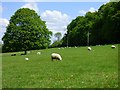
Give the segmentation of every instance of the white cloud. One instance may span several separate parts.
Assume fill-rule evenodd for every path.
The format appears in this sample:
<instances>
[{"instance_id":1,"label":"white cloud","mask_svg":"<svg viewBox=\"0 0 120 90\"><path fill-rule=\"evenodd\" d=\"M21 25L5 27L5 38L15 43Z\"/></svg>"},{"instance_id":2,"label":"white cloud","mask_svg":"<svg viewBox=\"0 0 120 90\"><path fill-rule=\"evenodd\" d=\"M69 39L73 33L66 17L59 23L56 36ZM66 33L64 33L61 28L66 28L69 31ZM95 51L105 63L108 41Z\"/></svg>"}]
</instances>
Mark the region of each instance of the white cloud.
<instances>
[{"instance_id":1,"label":"white cloud","mask_svg":"<svg viewBox=\"0 0 120 90\"><path fill-rule=\"evenodd\" d=\"M79 13L85 15L86 13L86 11L82 10L80 10Z\"/></svg>"},{"instance_id":2,"label":"white cloud","mask_svg":"<svg viewBox=\"0 0 120 90\"><path fill-rule=\"evenodd\" d=\"M36 2L29 2L27 3L20 8L28 8L34 10L38 13L39 13L39 9Z\"/></svg>"},{"instance_id":3,"label":"white cloud","mask_svg":"<svg viewBox=\"0 0 120 90\"><path fill-rule=\"evenodd\" d=\"M0 25L2 26L6 26L10 23L9 22L8 20L4 18L0 18Z\"/></svg>"},{"instance_id":4,"label":"white cloud","mask_svg":"<svg viewBox=\"0 0 120 90\"><path fill-rule=\"evenodd\" d=\"M88 12L93 12L97 11L95 8L91 7L90 9L85 11L86 10L81 10L80 9L79 14L83 16L84 15Z\"/></svg>"},{"instance_id":5,"label":"white cloud","mask_svg":"<svg viewBox=\"0 0 120 90\"><path fill-rule=\"evenodd\" d=\"M89 10L89 12L95 12L97 10L95 8L91 7Z\"/></svg>"},{"instance_id":6,"label":"white cloud","mask_svg":"<svg viewBox=\"0 0 120 90\"><path fill-rule=\"evenodd\" d=\"M6 26L10 23L9 22L8 20L4 18L0 18L0 43L2 40L2 38L6 30Z\"/></svg>"},{"instance_id":7,"label":"white cloud","mask_svg":"<svg viewBox=\"0 0 120 90\"><path fill-rule=\"evenodd\" d=\"M45 21L46 21L47 28L54 33L53 34L53 35L57 32L61 32L62 33L62 37L66 32L66 28L67 26L70 22L70 17L66 14L63 13L59 11L53 10L54 11L47 10L41 14L41 19ZM52 41L56 40L55 39L54 36L52 36Z\"/></svg>"}]
</instances>

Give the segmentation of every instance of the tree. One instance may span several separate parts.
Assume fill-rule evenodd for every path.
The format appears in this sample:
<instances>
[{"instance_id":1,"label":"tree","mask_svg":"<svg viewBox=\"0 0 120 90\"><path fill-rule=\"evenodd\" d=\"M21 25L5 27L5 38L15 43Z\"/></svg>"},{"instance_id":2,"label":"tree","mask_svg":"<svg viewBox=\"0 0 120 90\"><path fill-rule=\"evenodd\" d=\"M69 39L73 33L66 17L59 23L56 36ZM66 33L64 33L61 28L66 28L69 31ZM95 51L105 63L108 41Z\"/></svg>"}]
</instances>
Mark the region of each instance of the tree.
<instances>
[{"instance_id":1,"label":"tree","mask_svg":"<svg viewBox=\"0 0 120 90\"><path fill-rule=\"evenodd\" d=\"M62 38L63 42L62 45L65 45L67 38L68 37L69 46L74 46L78 45L81 46L86 45L86 40L89 46L89 42L91 46L92 45L97 45L102 44L100 45L109 44L115 44L120 43L120 39L119 41L120 35L120 27L119 29L120 25L120 1L118 2L110 2L106 4L104 4L97 10L99 11L93 12L87 12L85 16L79 16L75 18L77 19L72 20L72 21L67 27L67 35L64 35L63 40ZM88 40L87 39L88 36Z\"/></svg>"},{"instance_id":2,"label":"tree","mask_svg":"<svg viewBox=\"0 0 120 90\"><path fill-rule=\"evenodd\" d=\"M18 10L17 10L13 16L11 18L8 27L7 25L7 29L5 33L5 34L2 39L4 44L3 47L3 52L18 51L25 51L25 55L27 50L35 49L39 49L48 47L50 43L50 37L52 34L52 32L48 31L47 27L46 29L45 21L42 21L35 11L33 10L31 10L27 8L23 8Z\"/></svg>"},{"instance_id":3,"label":"tree","mask_svg":"<svg viewBox=\"0 0 120 90\"><path fill-rule=\"evenodd\" d=\"M59 42L62 35L60 32L58 32L53 35L57 38L57 42L58 40Z\"/></svg>"},{"instance_id":4,"label":"tree","mask_svg":"<svg viewBox=\"0 0 120 90\"><path fill-rule=\"evenodd\" d=\"M67 32L68 36L67 34L69 45L70 46L77 46L82 45L82 46L86 45L86 40L87 42L86 38L87 40L87 32L86 27L87 19L86 18L82 16L79 16L71 22L67 27L68 32L67 30Z\"/></svg>"},{"instance_id":5,"label":"tree","mask_svg":"<svg viewBox=\"0 0 120 90\"><path fill-rule=\"evenodd\" d=\"M117 38L120 38L120 34L119 36L120 32L120 28L119 30L120 24L120 17L119 19L120 15L119 13L120 11L120 2L110 2L105 5L102 5L98 11L98 13L102 15L102 19L101 20L103 24L101 27L101 31L102 41L104 44L108 43L106 44L120 43L120 40Z\"/></svg>"}]
</instances>

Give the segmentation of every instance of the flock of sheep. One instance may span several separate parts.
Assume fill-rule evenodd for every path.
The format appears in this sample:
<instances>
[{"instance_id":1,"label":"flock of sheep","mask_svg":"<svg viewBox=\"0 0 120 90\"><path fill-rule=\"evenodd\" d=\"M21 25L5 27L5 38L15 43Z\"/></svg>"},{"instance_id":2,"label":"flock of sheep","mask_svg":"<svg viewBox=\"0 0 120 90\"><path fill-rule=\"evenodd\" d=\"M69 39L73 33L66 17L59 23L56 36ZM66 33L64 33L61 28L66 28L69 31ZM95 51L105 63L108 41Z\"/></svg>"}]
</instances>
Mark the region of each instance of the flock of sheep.
<instances>
[{"instance_id":1,"label":"flock of sheep","mask_svg":"<svg viewBox=\"0 0 120 90\"><path fill-rule=\"evenodd\" d=\"M55 60L62 61L62 58L60 54L56 53L52 53L51 55L51 59L52 61ZM114 49L117 47L114 45L112 45L111 48ZM87 48L90 52L92 49L91 47L87 47ZM42 54L40 53L42 52L37 52L38 55ZM29 59L30 58L26 58L24 59L28 61ZM16 54L12 54L11 56L16 56ZM31 51L27 52L30 53L30 52ZM76 46L75 48L77 48ZM58 49L60 49L59 47ZM63 48L62 47L62 49L63 49Z\"/></svg>"}]
</instances>

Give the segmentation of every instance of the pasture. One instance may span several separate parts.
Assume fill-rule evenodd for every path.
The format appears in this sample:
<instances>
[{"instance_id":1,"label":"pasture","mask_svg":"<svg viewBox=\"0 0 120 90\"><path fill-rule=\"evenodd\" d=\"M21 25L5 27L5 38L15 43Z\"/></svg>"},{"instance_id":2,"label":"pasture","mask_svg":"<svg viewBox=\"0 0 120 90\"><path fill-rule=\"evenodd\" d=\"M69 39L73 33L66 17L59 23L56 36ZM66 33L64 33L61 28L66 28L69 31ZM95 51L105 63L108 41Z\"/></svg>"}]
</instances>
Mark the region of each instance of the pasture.
<instances>
[{"instance_id":1,"label":"pasture","mask_svg":"<svg viewBox=\"0 0 120 90\"><path fill-rule=\"evenodd\" d=\"M111 49L111 45L107 45L103 46L92 46L92 51L87 51L87 47L69 48L60 49L56 48L41 50L32 50L28 55L24 56L25 55L19 55L23 52L16 52L16 56L12 56L10 55L14 53L6 53L2 54L2 87L5 88L114 88L118 87L118 45L116 45L116 49ZM61 54L61 55L63 59L62 61L51 61L51 53L54 52ZM37 52L41 52L40 56L39 54L38 56ZM30 58L26 62L25 58Z\"/></svg>"}]
</instances>

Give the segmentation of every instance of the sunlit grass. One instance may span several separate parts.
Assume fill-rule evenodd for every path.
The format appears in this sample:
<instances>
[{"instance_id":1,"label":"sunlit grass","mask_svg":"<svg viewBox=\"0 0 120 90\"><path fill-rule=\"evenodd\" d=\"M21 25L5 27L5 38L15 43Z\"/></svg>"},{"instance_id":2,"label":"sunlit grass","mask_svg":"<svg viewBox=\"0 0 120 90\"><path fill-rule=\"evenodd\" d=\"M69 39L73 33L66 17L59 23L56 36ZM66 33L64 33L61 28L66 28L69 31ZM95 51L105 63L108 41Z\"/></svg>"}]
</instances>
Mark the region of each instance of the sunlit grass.
<instances>
[{"instance_id":1,"label":"sunlit grass","mask_svg":"<svg viewBox=\"0 0 120 90\"><path fill-rule=\"evenodd\" d=\"M3 88L98 88L114 88L118 87L118 47L116 44L117 48L115 49L111 49L111 45L107 45L105 46L92 46L93 51L89 51L88 52L87 47L71 48L60 49L56 48L52 49L40 50L31 51L31 53L26 56L21 56L19 51L16 56L11 56L10 57L11 53L7 53L3 54L3 61L2 65L3 67L3 71L2 80ZM61 54L63 59L62 61L54 61L52 62L50 57L52 52L56 52ZM41 51L41 55L36 55L37 51ZM28 62L27 60L26 62L25 57L29 58Z\"/></svg>"}]
</instances>

